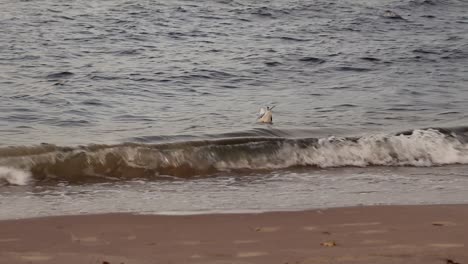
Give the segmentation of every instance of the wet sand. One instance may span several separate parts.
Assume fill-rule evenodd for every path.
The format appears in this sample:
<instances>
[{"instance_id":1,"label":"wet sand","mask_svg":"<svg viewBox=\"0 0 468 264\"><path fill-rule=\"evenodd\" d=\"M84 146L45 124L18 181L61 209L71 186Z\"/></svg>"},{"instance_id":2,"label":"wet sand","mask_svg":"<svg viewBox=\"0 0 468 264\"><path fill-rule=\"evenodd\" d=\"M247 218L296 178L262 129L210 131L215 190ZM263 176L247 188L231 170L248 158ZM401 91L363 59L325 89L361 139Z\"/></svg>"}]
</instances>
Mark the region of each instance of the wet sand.
<instances>
[{"instance_id":1,"label":"wet sand","mask_svg":"<svg viewBox=\"0 0 468 264\"><path fill-rule=\"evenodd\" d=\"M108 264L181 263L233 263L237 264L258 263L302 264L309 263L431 263L468 264L468 205L431 205L427 206L385 206L340 208L293 212L276 212L256 214L222 214L179 216L158 216L115 214L48 217L44 218L0 221L0 263L89 263Z\"/></svg>"}]
</instances>

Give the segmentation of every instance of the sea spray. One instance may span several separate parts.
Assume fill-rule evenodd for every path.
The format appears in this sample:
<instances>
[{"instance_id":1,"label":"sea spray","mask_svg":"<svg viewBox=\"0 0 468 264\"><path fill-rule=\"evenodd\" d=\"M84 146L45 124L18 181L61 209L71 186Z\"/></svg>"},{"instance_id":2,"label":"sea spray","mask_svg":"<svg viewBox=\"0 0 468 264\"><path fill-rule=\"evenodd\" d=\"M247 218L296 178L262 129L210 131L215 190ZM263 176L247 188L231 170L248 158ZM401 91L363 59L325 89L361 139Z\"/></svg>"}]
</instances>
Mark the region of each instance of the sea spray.
<instances>
[{"instance_id":1,"label":"sea spray","mask_svg":"<svg viewBox=\"0 0 468 264\"><path fill-rule=\"evenodd\" d=\"M27 185L31 180L31 173L29 172L14 168L8 167L4 167L0 166L0 182L6 182L7 184L16 185Z\"/></svg>"}]
</instances>

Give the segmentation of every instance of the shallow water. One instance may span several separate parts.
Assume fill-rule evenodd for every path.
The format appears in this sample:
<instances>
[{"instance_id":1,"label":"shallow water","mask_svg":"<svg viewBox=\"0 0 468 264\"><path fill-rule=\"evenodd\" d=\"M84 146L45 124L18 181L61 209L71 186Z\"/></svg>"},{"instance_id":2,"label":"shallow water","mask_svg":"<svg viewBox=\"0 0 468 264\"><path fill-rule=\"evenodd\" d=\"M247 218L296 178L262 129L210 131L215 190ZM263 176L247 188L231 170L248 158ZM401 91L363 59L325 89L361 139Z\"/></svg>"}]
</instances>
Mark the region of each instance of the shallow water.
<instances>
[{"instance_id":1,"label":"shallow water","mask_svg":"<svg viewBox=\"0 0 468 264\"><path fill-rule=\"evenodd\" d=\"M64 184L54 185L17 186L3 187L0 197L0 219L20 218L53 215L116 212L132 212L148 214L191 214L221 212L225 213L294 210L329 207L354 206L359 205L468 203L466 192L468 184L468 177L465 166L449 166L426 169L406 167L398 168L347 168L337 169L276 171L271 173L253 174L238 176L221 176L188 180L180 179L168 179L161 181L138 180L115 183L100 183L81 185L68 185Z\"/></svg>"},{"instance_id":2,"label":"shallow water","mask_svg":"<svg viewBox=\"0 0 468 264\"><path fill-rule=\"evenodd\" d=\"M281 210L377 203L447 203L466 202L466 196L459 190L468 188L464 178L468 156L466 137L468 86L468 2L462 0L316 1L273 0L269 1L129 1L119 0L92 2L83 0L66 3L57 0L25 1L5 1L0 4L0 181L10 184L0 186L0 218L69 213L110 211L167 212L258 210ZM255 123L257 110L264 105L275 105L272 126ZM354 176L360 185L377 191L365 194L355 193ZM377 189L361 176L384 180ZM230 181L246 183L230 189ZM120 200L119 206L110 202L116 195ZM401 16L388 17L387 9ZM285 195L276 197L279 189Z\"/></svg>"}]
</instances>

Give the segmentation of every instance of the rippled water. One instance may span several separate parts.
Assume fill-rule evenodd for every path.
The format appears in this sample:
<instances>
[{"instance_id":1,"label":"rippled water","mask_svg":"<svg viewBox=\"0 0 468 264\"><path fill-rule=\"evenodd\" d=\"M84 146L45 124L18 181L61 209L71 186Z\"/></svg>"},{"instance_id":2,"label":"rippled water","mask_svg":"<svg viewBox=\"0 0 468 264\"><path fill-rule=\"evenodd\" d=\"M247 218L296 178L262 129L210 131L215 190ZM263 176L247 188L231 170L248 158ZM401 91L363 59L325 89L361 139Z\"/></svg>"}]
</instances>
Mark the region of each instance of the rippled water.
<instances>
[{"instance_id":1,"label":"rippled water","mask_svg":"<svg viewBox=\"0 0 468 264\"><path fill-rule=\"evenodd\" d=\"M48 143L71 144L120 142L139 136L158 136L191 135L248 130L255 126L255 114L259 106L269 103L278 105L275 112L275 127L297 127L356 128L366 130L386 130L396 128L454 125L466 119L468 92L468 29L467 2L462 0L336 1L321 0L317 1L132 1L5 1L0 4L0 90L2 98L0 118L2 145ZM393 19L383 16L387 9L400 14L403 19Z\"/></svg>"},{"instance_id":2,"label":"rippled water","mask_svg":"<svg viewBox=\"0 0 468 264\"><path fill-rule=\"evenodd\" d=\"M447 166L434 170L434 166L468 163L466 132L468 104L468 2L464 0L404 0L304 1L282 0L260 1L189 1L109 0L105 1L3 0L0 6L0 180L20 180L16 170L34 177L34 184L27 187L0 187L0 191L12 188L19 191L8 192L1 200L29 197L24 188L37 188L46 181L66 193L66 188L122 190L130 191L139 187L124 188L115 179L151 178L145 191L161 184L158 177L175 176L194 176L243 177L253 173L265 176L280 174L291 201L286 208L304 208L309 206L346 205L327 196L332 202L294 202L299 185L287 185L288 181L295 178L289 168L299 166L311 179L298 181L310 187L322 167L385 165L390 166L424 166L428 168L415 168L423 178L443 174ZM255 122L258 107L275 104L273 126L260 125ZM438 200L428 185L421 185L419 203ZM74 185L76 177L98 177L98 185ZM427 127L443 128L441 134L421 133ZM250 197L249 188L238 188L237 196ZM367 201L398 203L399 199L378 198ZM331 169L336 177L359 174ZM379 170L361 169L377 178L383 175ZM463 199L445 196L440 202L459 202ZM235 202L228 210L252 208ZM283 207L259 202L259 209ZM136 211L146 210L135 206L139 198L129 195ZM403 136L397 132L413 129L420 132ZM388 180L386 188L398 188L396 181ZM191 208L171 204L173 208L189 212ZM277 187L268 189L268 181L257 189L267 188L271 195ZM345 181L339 181L335 187L349 189ZM156 205L148 211L170 210ZM218 180L209 178L202 190ZM70 212L71 207L55 213ZM11 209L5 215L17 215ZM65 186L55 185L65 179ZM267 195L257 201L268 201ZM197 194L192 189L187 196Z\"/></svg>"}]
</instances>

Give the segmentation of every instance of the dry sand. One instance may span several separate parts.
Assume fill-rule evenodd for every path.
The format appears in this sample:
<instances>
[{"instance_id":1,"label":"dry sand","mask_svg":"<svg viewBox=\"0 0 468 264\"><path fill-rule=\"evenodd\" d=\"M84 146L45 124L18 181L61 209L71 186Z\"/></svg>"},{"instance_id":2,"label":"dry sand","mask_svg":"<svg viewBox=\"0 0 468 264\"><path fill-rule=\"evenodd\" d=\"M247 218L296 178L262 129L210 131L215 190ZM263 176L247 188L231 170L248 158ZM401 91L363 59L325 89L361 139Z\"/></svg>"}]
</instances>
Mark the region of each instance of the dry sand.
<instances>
[{"instance_id":1,"label":"dry sand","mask_svg":"<svg viewBox=\"0 0 468 264\"><path fill-rule=\"evenodd\" d=\"M301 264L310 263L413 263L468 264L468 205L433 205L428 206L389 206L341 208L295 212L278 212L255 214L223 214L180 216L151 216L124 214L113 214L51 217L32 219L0 221L0 263L10 264L19 263L96 263L100 264L189 263L219 264L232 263L238 264L257 263Z\"/></svg>"}]
</instances>

